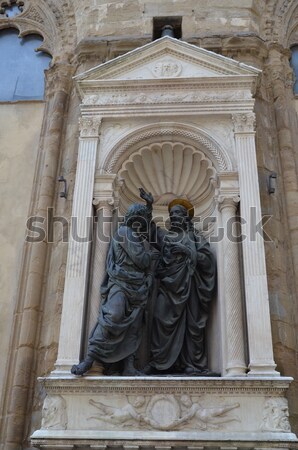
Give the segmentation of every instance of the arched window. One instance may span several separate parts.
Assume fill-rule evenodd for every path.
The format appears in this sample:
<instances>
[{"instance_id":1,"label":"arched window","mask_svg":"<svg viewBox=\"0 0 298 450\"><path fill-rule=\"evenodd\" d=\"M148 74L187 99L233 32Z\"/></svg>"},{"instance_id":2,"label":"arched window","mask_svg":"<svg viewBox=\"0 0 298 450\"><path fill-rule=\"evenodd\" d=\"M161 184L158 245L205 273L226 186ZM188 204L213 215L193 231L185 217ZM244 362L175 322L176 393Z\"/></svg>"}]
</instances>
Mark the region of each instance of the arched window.
<instances>
[{"instance_id":1,"label":"arched window","mask_svg":"<svg viewBox=\"0 0 298 450\"><path fill-rule=\"evenodd\" d=\"M291 65L293 68L295 80L294 85L294 94L298 95L298 45L294 45L296 46L291 47L292 56L291 57Z\"/></svg>"},{"instance_id":2,"label":"arched window","mask_svg":"<svg viewBox=\"0 0 298 450\"><path fill-rule=\"evenodd\" d=\"M14 101L19 100L44 99L44 70L49 67L51 57L45 53L40 51L36 52L35 49L39 47L43 39L37 35L30 35L19 39L17 30L12 29L0 30L0 72L1 76L0 91L0 101Z\"/></svg>"}]
</instances>

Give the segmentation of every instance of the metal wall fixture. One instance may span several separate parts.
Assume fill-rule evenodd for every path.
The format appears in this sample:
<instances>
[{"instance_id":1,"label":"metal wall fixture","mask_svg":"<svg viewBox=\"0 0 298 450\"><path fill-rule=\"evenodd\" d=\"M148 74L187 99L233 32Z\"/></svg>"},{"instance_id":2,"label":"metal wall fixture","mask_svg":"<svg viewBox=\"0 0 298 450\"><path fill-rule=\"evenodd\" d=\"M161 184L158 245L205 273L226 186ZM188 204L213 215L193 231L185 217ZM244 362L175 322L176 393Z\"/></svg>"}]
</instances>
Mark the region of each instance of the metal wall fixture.
<instances>
[{"instance_id":1,"label":"metal wall fixture","mask_svg":"<svg viewBox=\"0 0 298 450\"><path fill-rule=\"evenodd\" d=\"M65 198L66 200L67 196L67 183L66 179L62 176L61 175L58 179L59 184L60 183L63 182L64 184L64 190L62 191L60 191L59 196L61 198Z\"/></svg>"},{"instance_id":2,"label":"metal wall fixture","mask_svg":"<svg viewBox=\"0 0 298 450\"><path fill-rule=\"evenodd\" d=\"M277 177L277 173L272 171L268 178L268 193L270 194L274 194L276 190L277 181L276 183Z\"/></svg>"}]
</instances>

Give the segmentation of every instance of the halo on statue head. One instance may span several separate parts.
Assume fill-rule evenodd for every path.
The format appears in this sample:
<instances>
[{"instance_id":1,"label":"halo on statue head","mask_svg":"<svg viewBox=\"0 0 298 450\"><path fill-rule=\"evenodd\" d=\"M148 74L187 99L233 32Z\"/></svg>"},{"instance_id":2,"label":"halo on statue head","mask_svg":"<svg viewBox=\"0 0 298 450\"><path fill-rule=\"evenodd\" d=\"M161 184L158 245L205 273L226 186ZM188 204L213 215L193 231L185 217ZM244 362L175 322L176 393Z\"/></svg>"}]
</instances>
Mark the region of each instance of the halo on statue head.
<instances>
[{"instance_id":1,"label":"halo on statue head","mask_svg":"<svg viewBox=\"0 0 298 450\"><path fill-rule=\"evenodd\" d=\"M176 198L171 201L168 206L168 210L170 213L171 208L174 206L179 205L184 207L187 211L190 218L191 219L193 218L194 214L194 207L188 200L180 198Z\"/></svg>"}]
</instances>

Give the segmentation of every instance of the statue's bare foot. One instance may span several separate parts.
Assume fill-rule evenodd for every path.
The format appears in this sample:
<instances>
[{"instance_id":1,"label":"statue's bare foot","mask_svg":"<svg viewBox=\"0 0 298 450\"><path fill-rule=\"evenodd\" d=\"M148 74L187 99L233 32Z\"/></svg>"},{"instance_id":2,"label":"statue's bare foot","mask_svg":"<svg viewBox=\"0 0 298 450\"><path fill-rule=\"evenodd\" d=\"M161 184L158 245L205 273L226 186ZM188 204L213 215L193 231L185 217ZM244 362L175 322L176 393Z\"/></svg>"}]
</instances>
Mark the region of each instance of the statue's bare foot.
<instances>
[{"instance_id":1,"label":"statue's bare foot","mask_svg":"<svg viewBox=\"0 0 298 450\"><path fill-rule=\"evenodd\" d=\"M73 365L71 369L71 373L75 375L82 375L86 372L92 367L93 361L93 360L86 358L88 359L86 359L77 365Z\"/></svg>"},{"instance_id":2,"label":"statue's bare foot","mask_svg":"<svg viewBox=\"0 0 298 450\"><path fill-rule=\"evenodd\" d=\"M150 375L157 374L157 372L155 368L154 368L149 364L147 364L141 371L141 372L143 376L146 375Z\"/></svg>"},{"instance_id":3,"label":"statue's bare foot","mask_svg":"<svg viewBox=\"0 0 298 450\"><path fill-rule=\"evenodd\" d=\"M131 355L129 356L123 360L123 367L122 376L141 376L142 374L141 372L134 367L134 355Z\"/></svg>"}]
</instances>

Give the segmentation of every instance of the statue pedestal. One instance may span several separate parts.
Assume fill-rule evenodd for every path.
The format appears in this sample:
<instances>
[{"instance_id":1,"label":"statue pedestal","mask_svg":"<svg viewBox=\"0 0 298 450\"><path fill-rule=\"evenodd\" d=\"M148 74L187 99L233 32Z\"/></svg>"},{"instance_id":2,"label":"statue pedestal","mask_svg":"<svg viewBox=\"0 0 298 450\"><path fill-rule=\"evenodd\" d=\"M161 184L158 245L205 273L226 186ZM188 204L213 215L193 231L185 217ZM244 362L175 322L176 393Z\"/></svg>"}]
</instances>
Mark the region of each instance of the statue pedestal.
<instances>
[{"instance_id":1,"label":"statue pedestal","mask_svg":"<svg viewBox=\"0 0 298 450\"><path fill-rule=\"evenodd\" d=\"M108 447L113 447L136 450L140 448L161 449L177 448L192 449L210 448L214 449L261 448L289 448L293 442L297 442L296 436L291 432L288 417L287 401L284 396L292 378L280 377L265 378L243 377L230 379L226 378L162 377L108 377L96 376L76 377L70 376L41 378L40 381L46 390L47 396L44 403L42 427L32 435L32 443L35 448L51 450L74 449L80 450L91 449L102 450Z\"/></svg>"}]
</instances>

